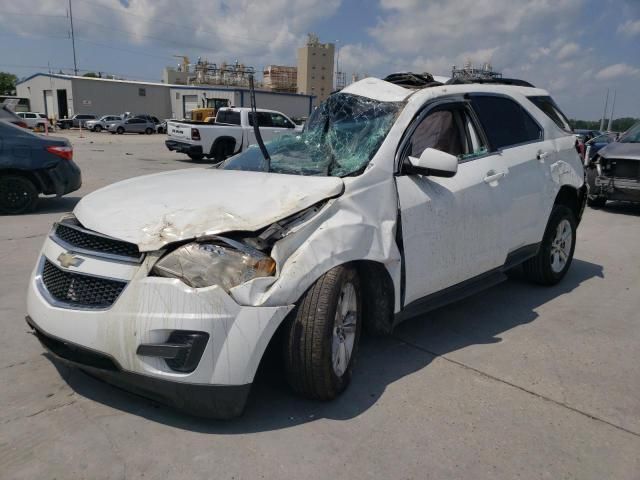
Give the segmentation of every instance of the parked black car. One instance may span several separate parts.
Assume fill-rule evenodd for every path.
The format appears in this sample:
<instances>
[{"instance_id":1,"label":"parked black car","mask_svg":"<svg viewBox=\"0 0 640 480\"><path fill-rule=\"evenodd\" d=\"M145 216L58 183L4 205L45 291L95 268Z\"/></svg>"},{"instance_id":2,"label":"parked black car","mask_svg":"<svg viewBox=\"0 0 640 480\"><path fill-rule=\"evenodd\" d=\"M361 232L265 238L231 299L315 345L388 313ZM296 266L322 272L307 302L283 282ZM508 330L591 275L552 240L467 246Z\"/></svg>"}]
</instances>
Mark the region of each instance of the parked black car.
<instances>
[{"instance_id":1,"label":"parked black car","mask_svg":"<svg viewBox=\"0 0 640 480\"><path fill-rule=\"evenodd\" d=\"M37 203L39 194L61 196L81 188L81 173L79 168L72 160L73 148L67 139L35 134L6 120L0 120L0 213L9 214L25 213L34 209Z\"/></svg>"}]
</instances>

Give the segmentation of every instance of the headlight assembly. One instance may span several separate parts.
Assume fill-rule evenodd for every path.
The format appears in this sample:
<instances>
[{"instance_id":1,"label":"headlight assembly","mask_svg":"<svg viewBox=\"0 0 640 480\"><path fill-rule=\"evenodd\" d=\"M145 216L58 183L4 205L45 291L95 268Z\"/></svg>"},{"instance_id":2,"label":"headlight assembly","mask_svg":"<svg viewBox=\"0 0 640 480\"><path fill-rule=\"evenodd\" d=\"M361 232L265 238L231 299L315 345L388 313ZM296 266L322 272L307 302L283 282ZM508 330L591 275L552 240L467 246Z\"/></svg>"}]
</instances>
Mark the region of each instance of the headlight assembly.
<instances>
[{"instance_id":1,"label":"headlight assembly","mask_svg":"<svg viewBox=\"0 0 640 480\"><path fill-rule=\"evenodd\" d=\"M274 275L276 268L275 261L265 254L240 242L221 237L215 237L209 240L190 243L177 248L160 259L153 268L152 273L159 276L179 279L191 287L199 288L217 285L228 291L232 288L255 278Z\"/></svg>"}]
</instances>

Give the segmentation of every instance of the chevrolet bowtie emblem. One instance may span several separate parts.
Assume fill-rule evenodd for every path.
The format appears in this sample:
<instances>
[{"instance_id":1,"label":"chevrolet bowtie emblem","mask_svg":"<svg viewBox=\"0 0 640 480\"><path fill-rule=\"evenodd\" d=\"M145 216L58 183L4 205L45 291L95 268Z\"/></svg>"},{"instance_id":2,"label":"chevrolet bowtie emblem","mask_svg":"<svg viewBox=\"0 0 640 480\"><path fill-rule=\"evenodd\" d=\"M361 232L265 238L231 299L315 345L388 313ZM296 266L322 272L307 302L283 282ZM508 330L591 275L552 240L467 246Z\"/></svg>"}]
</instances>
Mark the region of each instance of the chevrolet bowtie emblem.
<instances>
[{"instance_id":1,"label":"chevrolet bowtie emblem","mask_svg":"<svg viewBox=\"0 0 640 480\"><path fill-rule=\"evenodd\" d=\"M64 252L59 255L57 259L62 267L68 268L72 266L77 267L84 261L82 258L74 256L74 255L68 252Z\"/></svg>"}]
</instances>

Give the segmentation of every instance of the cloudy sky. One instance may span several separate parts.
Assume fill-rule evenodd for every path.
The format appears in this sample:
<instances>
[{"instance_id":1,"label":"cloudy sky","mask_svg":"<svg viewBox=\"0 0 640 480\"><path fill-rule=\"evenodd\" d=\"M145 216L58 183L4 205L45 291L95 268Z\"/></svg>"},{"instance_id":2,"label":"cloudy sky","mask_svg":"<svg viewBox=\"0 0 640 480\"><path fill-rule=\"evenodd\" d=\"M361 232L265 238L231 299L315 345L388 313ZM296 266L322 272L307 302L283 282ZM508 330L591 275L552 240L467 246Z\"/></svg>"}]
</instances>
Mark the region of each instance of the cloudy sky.
<instances>
[{"instance_id":1,"label":"cloudy sky","mask_svg":"<svg viewBox=\"0 0 640 480\"><path fill-rule=\"evenodd\" d=\"M468 59L477 64L487 61L507 76L522 78L549 90L570 117L594 119L601 117L606 89L617 89L615 116L640 116L640 0L235 0L72 0L78 67L82 71L103 71L129 78L158 81L164 66L178 64L173 55L189 55L193 61L200 56L216 63L239 61L259 69L268 64L295 64L296 47L303 45L307 32L316 32L323 41L338 42L340 66L349 79L353 71L381 77L393 71L426 71L447 76L453 64L461 65ZM0 70L13 72L21 78L46 69L71 71L73 61L69 37L68 0L39 0L35 2L0 0Z\"/></svg>"}]
</instances>

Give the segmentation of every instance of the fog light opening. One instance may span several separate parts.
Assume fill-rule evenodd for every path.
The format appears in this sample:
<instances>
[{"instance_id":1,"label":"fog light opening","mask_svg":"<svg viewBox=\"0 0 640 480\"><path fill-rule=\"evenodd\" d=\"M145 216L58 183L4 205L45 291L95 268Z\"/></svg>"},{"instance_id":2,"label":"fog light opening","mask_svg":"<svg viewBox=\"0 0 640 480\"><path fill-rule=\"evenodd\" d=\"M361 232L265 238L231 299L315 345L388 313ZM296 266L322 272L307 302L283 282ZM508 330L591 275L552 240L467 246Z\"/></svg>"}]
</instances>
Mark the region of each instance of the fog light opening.
<instances>
[{"instance_id":1,"label":"fog light opening","mask_svg":"<svg viewBox=\"0 0 640 480\"><path fill-rule=\"evenodd\" d=\"M209 334L205 332L190 331L182 330L176 330L171 332L170 336L165 343L151 344L142 344L137 347L137 355L160 358L164 359L166 364L171 370L182 373L189 373L195 370L204 352L209 338Z\"/></svg>"}]
</instances>

